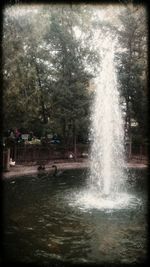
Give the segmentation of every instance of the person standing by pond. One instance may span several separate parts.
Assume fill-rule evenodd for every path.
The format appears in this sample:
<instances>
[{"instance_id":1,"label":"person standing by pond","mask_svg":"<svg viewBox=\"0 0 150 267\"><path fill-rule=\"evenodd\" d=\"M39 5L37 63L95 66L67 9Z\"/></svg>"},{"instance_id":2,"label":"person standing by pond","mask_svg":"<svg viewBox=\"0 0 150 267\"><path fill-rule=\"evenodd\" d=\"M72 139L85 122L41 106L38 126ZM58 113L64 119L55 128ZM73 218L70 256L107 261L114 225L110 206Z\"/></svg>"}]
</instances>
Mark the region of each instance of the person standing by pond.
<instances>
[{"instance_id":1,"label":"person standing by pond","mask_svg":"<svg viewBox=\"0 0 150 267\"><path fill-rule=\"evenodd\" d=\"M5 139L5 144L6 148L10 148L10 157L14 162L15 158L15 146L18 141L20 137L20 131L19 133L18 129L10 129L8 137Z\"/></svg>"},{"instance_id":2,"label":"person standing by pond","mask_svg":"<svg viewBox=\"0 0 150 267\"><path fill-rule=\"evenodd\" d=\"M9 134L10 135L6 138L5 142L6 148L10 149L10 159L11 157L13 161L15 157L15 151L14 153L15 149L15 133L13 129L10 129Z\"/></svg>"},{"instance_id":3,"label":"person standing by pond","mask_svg":"<svg viewBox=\"0 0 150 267\"><path fill-rule=\"evenodd\" d=\"M16 128L14 131L15 139L16 143L17 142L20 140L21 136L21 135L20 131Z\"/></svg>"}]
</instances>

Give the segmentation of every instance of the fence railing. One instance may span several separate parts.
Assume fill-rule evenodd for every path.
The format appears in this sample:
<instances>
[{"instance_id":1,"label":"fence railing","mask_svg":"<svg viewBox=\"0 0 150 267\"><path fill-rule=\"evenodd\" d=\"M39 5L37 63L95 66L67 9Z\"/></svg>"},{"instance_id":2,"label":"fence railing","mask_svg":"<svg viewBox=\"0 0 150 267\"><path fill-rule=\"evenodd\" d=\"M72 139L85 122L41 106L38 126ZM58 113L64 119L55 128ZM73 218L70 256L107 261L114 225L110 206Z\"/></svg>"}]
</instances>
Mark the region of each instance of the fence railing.
<instances>
[{"instance_id":1,"label":"fence railing","mask_svg":"<svg viewBox=\"0 0 150 267\"><path fill-rule=\"evenodd\" d=\"M70 153L73 153L73 147L68 147L57 145L53 145L47 144L49 145L15 145L15 146L11 148L11 155L10 155L13 159L17 163L40 161L44 161L60 159L66 159L68 158ZM76 148L77 153L76 157L81 157L83 152L87 152L88 150L88 146L86 145L78 146L77 144L77 150Z\"/></svg>"},{"instance_id":2,"label":"fence railing","mask_svg":"<svg viewBox=\"0 0 150 267\"><path fill-rule=\"evenodd\" d=\"M43 161L47 161L59 159L68 159L71 152L72 154L74 150L73 146L68 147L57 145L53 145L49 144L45 145L23 145L17 144L10 148L10 156L16 163L33 162L37 161L38 162ZM147 147L145 146L132 146L130 157L129 156L128 148L126 151L126 159L129 160L134 159L137 161L146 161L147 159ZM84 156L82 155L88 155L89 148L89 144L77 144L76 151L76 157L79 158ZM7 156L5 151L3 154L3 159L4 161L8 161Z\"/></svg>"},{"instance_id":3,"label":"fence railing","mask_svg":"<svg viewBox=\"0 0 150 267\"><path fill-rule=\"evenodd\" d=\"M131 147L129 146L126 147L126 156L127 160L131 160L140 161L138 162L143 161L147 161L148 155L148 146L145 144L132 144Z\"/></svg>"}]
</instances>

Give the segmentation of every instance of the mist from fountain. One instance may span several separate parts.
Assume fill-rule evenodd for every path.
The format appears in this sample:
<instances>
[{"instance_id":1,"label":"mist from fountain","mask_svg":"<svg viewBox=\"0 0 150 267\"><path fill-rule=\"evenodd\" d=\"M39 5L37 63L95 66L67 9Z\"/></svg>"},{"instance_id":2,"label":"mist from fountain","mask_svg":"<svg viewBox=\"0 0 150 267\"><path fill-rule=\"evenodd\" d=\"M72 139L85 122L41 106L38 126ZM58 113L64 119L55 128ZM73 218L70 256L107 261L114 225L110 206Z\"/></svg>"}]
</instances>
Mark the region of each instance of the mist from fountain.
<instances>
[{"instance_id":1,"label":"mist from fountain","mask_svg":"<svg viewBox=\"0 0 150 267\"><path fill-rule=\"evenodd\" d=\"M98 77L96 80L96 86L95 97L93 103L91 120L92 122L90 134L93 141L91 148L90 159L90 178L89 183L90 187L99 192L105 195L115 194L119 192L123 186L125 180L124 167L124 134L122 112L120 102L120 97L118 89L117 76L114 58L115 51L114 46L109 44L109 48L105 52L102 57L101 69Z\"/></svg>"}]
</instances>

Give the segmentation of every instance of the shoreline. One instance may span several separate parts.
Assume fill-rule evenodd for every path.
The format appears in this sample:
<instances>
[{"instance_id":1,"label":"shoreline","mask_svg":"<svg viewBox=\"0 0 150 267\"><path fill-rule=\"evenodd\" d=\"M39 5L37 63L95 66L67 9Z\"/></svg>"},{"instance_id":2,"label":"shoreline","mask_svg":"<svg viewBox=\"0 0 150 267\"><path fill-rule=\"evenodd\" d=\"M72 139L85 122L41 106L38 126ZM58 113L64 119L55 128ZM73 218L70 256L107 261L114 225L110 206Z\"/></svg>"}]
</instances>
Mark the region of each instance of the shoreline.
<instances>
[{"instance_id":1,"label":"shoreline","mask_svg":"<svg viewBox=\"0 0 150 267\"><path fill-rule=\"evenodd\" d=\"M6 179L21 176L25 176L34 175L41 172L45 172L52 173L54 170L55 169L51 166L53 165L57 165L58 170L80 169L89 167L89 160L85 159L84 160L82 159L83 160L73 161L57 160L51 161L46 164L45 165L45 170L41 171L38 171L37 169L38 165L36 163L28 164L18 164L12 167L11 166L9 171L4 171L2 174L2 179ZM148 167L147 163L145 163L132 161L127 163L127 168L140 168L138 169L148 168Z\"/></svg>"}]
</instances>

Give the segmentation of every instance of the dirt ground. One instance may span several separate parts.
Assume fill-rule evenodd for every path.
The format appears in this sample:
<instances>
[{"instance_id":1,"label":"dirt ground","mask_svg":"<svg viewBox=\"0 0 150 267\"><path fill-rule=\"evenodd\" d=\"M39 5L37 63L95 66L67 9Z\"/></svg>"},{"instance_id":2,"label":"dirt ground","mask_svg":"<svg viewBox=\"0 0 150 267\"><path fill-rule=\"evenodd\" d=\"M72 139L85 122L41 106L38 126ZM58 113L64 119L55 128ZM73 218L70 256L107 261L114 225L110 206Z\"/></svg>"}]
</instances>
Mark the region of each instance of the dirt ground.
<instances>
[{"instance_id":1,"label":"dirt ground","mask_svg":"<svg viewBox=\"0 0 150 267\"><path fill-rule=\"evenodd\" d=\"M50 173L54 171L54 167L53 169L52 165L57 165L58 170L71 169L88 168L89 166L89 160L87 159L78 159L77 161L67 160L58 160L50 161L45 163L45 168L44 173L45 171ZM10 178L15 176L16 177L35 174L39 172L38 170L38 166L36 162L32 162L32 163L23 164L21 165L17 164L14 166L10 167L9 171L3 172L2 178ZM147 162L140 162L133 160L127 163L127 167L134 168L147 168Z\"/></svg>"}]
</instances>

